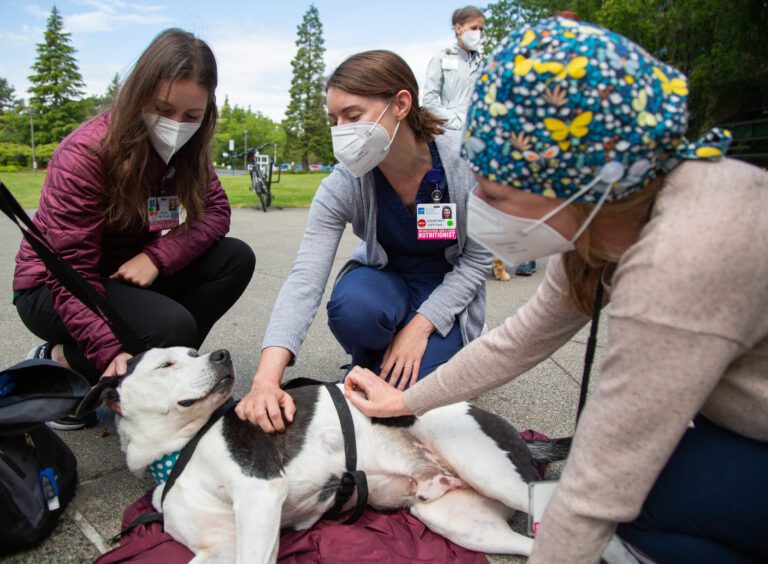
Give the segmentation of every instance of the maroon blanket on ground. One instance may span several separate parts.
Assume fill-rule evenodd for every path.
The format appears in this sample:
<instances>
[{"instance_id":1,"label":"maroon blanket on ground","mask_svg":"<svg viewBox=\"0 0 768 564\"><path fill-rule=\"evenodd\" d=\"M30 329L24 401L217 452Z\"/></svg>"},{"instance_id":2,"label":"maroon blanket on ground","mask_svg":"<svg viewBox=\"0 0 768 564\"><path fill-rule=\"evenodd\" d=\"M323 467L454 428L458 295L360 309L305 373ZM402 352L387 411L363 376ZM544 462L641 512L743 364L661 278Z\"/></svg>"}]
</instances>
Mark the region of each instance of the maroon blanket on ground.
<instances>
[{"instance_id":1,"label":"maroon blanket on ground","mask_svg":"<svg viewBox=\"0 0 768 564\"><path fill-rule=\"evenodd\" d=\"M282 533L278 561L283 564L340 563L384 563L393 564L422 563L475 564L488 563L483 554L467 550L434 533L405 509L384 513L368 508L354 525L346 525L333 521L320 521L308 530ZM142 563L185 564L193 558L194 554L164 531L162 523L156 522L138 526L121 538L121 545L98 558L96 564ZM125 509L122 525L123 530L138 516L154 511L151 501L151 491ZM547 436L533 430L527 430L520 433L524 440L549 440ZM538 471L543 478L546 464L538 464Z\"/></svg>"},{"instance_id":2,"label":"maroon blanket on ground","mask_svg":"<svg viewBox=\"0 0 768 564\"><path fill-rule=\"evenodd\" d=\"M381 513L369 508L354 525L347 525L332 521L321 521L309 530L286 532L281 537L278 562L286 564L337 563L363 562L368 563L452 563L483 564L487 562L484 555L463 548L434 533L405 509L389 513ZM195 555L164 531L161 522L138 526L121 539L121 545L95 560L96 564L141 563L186 564ZM123 528L140 515L153 511L150 492L128 507L123 518Z\"/></svg>"}]
</instances>

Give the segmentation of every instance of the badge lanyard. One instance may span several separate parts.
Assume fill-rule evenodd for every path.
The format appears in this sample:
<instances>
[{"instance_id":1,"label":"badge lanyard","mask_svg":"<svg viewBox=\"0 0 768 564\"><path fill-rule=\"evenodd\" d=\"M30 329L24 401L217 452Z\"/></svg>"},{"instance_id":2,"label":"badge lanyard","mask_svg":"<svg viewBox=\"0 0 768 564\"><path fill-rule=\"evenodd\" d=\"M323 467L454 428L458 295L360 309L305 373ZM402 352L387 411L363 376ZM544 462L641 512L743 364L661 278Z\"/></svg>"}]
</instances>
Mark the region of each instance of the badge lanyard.
<instances>
[{"instance_id":1,"label":"badge lanyard","mask_svg":"<svg viewBox=\"0 0 768 564\"><path fill-rule=\"evenodd\" d=\"M161 180L159 188L160 195L156 196L150 196L147 201L147 213L149 228L149 232L155 232L169 230L178 226L180 214L179 209L179 199L177 195L166 196L165 186L167 180L173 177L175 172L174 167L169 167L167 171Z\"/></svg>"},{"instance_id":2,"label":"badge lanyard","mask_svg":"<svg viewBox=\"0 0 768 564\"><path fill-rule=\"evenodd\" d=\"M434 188L431 194L431 198L434 203L441 203L443 198L443 193L440 186L443 179L444 173L442 168L434 168L428 171L426 176L429 183L433 184Z\"/></svg>"}]
</instances>

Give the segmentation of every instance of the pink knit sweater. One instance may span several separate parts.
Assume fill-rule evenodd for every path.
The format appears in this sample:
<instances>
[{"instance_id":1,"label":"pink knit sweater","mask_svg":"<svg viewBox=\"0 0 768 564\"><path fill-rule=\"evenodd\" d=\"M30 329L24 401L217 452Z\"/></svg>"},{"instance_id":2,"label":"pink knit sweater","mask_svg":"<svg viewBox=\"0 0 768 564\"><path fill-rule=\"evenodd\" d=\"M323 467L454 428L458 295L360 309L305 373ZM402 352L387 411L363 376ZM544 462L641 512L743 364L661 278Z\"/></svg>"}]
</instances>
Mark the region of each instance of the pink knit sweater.
<instances>
[{"instance_id":1,"label":"pink knit sweater","mask_svg":"<svg viewBox=\"0 0 768 564\"><path fill-rule=\"evenodd\" d=\"M693 417L700 412L715 423L747 437L768 442L768 176L764 171L728 158L720 163L686 162L670 174L638 242L625 252L613 277L608 322L607 350L596 386L579 423L573 448L558 488L545 513L530 563L596 563L618 522L633 521L654 482ZM560 256L551 260L546 276L534 297L504 324L468 345L435 373L404 393L405 404L416 413L475 396L509 381L548 357L589 321L583 315L564 307L561 297L566 280Z\"/></svg>"}]
</instances>

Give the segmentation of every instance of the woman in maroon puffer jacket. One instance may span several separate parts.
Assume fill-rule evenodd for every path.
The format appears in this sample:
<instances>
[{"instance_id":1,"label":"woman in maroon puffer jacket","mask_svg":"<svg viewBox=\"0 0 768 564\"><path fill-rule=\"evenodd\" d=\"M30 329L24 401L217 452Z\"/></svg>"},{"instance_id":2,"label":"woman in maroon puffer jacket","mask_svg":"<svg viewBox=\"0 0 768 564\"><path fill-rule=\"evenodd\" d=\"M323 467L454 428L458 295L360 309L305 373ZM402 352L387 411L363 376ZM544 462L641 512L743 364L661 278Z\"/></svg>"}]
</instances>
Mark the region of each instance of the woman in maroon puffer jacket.
<instances>
[{"instance_id":1,"label":"woman in maroon puffer jacket","mask_svg":"<svg viewBox=\"0 0 768 564\"><path fill-rule=\"evenodd\" d=\"M208 45L187 32L172 29L161 32L143 53L118 93L113 109L86 122L59 144L51 159L34 221L57 252L99 291L124 318L147 347L184 346L198 348L215 322L234 304L249 282L256 264L253 252L244 242L225 237L230 225L230 206L208 157L208 146L216 125L215 89L217 81L216 61ZM22 241L13 281L14 301L23 323L46 343L32 350L29 357L46 357L70 366L95 381L100 375L124 375L129 357L106 323L75 299L47 270L30 246ZM76 428L84 421L61 421L63 427ZM180 207L187 218L180 223Z\"/></svg>"}]
</instances>

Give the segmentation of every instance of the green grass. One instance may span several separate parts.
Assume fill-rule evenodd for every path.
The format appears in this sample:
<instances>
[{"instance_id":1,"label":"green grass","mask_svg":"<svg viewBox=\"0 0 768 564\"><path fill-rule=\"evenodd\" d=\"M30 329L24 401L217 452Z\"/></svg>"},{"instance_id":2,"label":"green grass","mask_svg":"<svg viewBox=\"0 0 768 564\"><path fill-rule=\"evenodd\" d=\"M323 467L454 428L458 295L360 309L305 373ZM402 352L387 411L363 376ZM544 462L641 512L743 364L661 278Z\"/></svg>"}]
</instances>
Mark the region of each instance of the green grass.
<instances>
[{"instance_id":1,"label":"green grass","mask_svg":"<svg viewBox=\"0 0 768 564\"><path fill-rule=\"evenodd\" d=\"M294 208L301 208L308 207L321 181L328 176L328 173L312 173L310 174L289 174L283 175L279 183L273 184L272 189L274 206ZM7 186L24 208L34 208L38 206L39 196L45 173L39 171L35 176L30 172L0 172L0 178ZM250 184L250 179L249 175L231 176L223 174L219 177L232 207L247 207L258 205L258 199L255 193L249 190Z\"/></svg>"},{"instance_id":2,"label":"green grass","mask_svg":"<svg viewBox=\"0 0 768 564\"><path fill-rule=\"evenodd\" d=\"M303 208L308 207L320 183L330 173L311 173L309 174L284 174L278 183L272 183L273 206L292 208ZM250 176L246 175L238 176L229 176L224 173L219 177L228 197L232 207L245 207L260 205L256 194L250 190Z\"/></svg>"}]
</instances>

